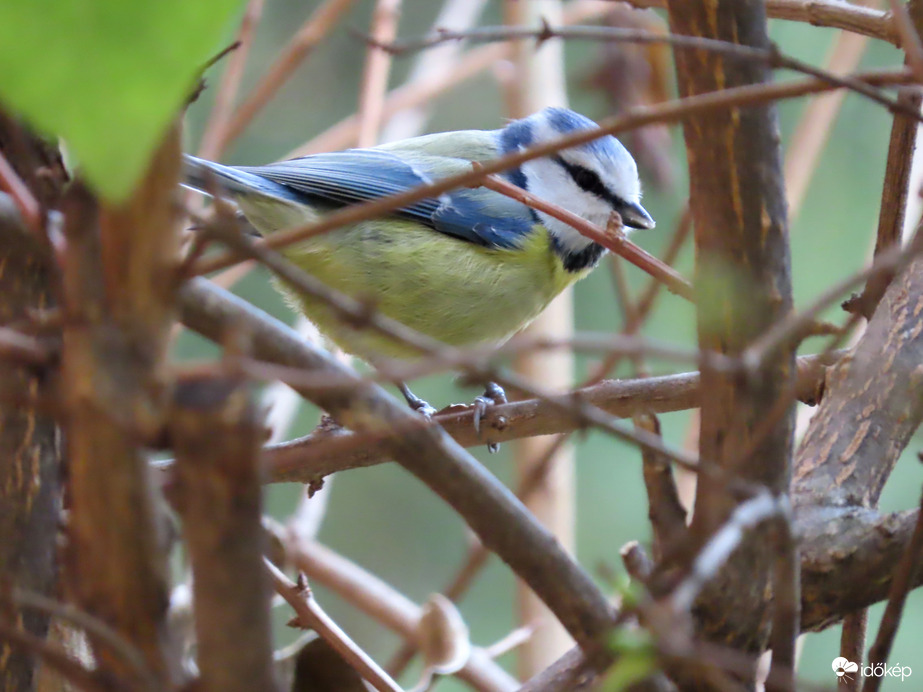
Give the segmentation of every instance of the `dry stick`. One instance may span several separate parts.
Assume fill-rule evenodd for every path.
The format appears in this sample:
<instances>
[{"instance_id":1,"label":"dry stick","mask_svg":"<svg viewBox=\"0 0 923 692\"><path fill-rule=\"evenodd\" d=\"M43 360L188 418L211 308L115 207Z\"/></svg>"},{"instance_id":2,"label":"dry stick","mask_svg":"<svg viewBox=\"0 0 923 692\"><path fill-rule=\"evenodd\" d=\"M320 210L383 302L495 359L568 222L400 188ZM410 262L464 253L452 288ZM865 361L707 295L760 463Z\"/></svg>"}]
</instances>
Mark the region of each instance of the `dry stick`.
<instances>
[{"instance_id":1,"label":"dry stick","mask_svg":"<svg viewBox=\"0 0 923 692\"><path fill-rule=\"evenodd\" d=\"M470 547L461 566L457 570L441 593L454 602L458 602L471 586L478 575L486 564L490 554L489 550L475 538ZM560 449L567 441L569 437L567 434L558 436L519 484L515 492L517 497L528 506L530 499L540 488L551 467L552 462ZM406 641L392 658L387 667L396 678L410 663L418 648L414 642Z\"/></svg>"},{"instance_id":2,"label":"dry stick","mask_svg":"<svg viewBox=\"0 0 923 692\"><path fill-rule=\"evenodd\" d=\"M377 386L366 382L326 353L300 341L290 331L245 303L198 280L187 283L181 290L184 322L218 342L228 322L246 320L254 352L285 364L326 371L355 379L356 389L352 392L316 390L302 393L347 426L355 430L389 433L396 424L415 428L387 442L388 453L446 501L465 519L482 541L512 567L513 571L539 594L578 642L590 649L615 620L612 607L592 581L548 533L536 523L514 496L443 431L425 426L418 416Z\"/></svg>"},{"instance_id":3,"label":"dry stick","mask_svg":"<svg viewBox=\"0 0 923 692\"><path fill-rule=\"evenodd\" d=\"M879 220L874 251L875 259L891 247L900 246L908 200L911 173L917 136L918 124L903 115L895 114L892 126L882 191ZM886 271L869 278L862 293L848 300L844 305L844 309L870 319L881 298L896 274L896 271ZM922 95L909 89L900 91L898 98L910 106L919 109Z\"/></svg>"},{"instance_id":4,"label":"dry stick","mask_svg":"<svg viewBox=\"0 0 923 692\"><path fill-rule=\"evenodd\" d=\"M383 463L389 460L381 444L385 436L340 432L314 434L269 448L265 453L268 482L315 482L336 471ZM689 409L699 405L699 373L684 373L641 380L608 381L578 391L578 397L615 417L629 417L642 410L658 413ZM528 399L498 406L484 425L492 427L490 438L502 442L525 436L571 432L581 428L580 421L560 416L558 407L536 399ZM460 444L467 447L484 443L473 429L471 410L461 413L451 412L434 416L434 424L438 424ZM804 401L814 401L818 383L822 381L822 374L814 364L835 362L843 354L835 353L822 362L812 355L798 359L798 398ZM561 395L562 404L568 400L567 395Z\"/></svg>"},{"instance_id":5,"label":"dry stick","mask_svg":"<svg viewBox=\"0 0 923 692\"><path fill-rule=\"evenodd\" d=\"M837 0L767 0L765 4L768 17L808 23L817 26L824 26L862 34L898 45L898 36L888 13ZM667 0L623 0L638 8L667 7Z\"/></svg>"},{"instance_id":6,"label":"dry stick","mask_svg":"<svg viewBox=\"0 0 923 692\"><path fill-rule=\"evenodd\" d=\"M654 561L659 562L663 555L665 546L681 540L687 532L686 511L680 500L672 469L668 460L649 450L642 450L642 468L644 484L649 505L648 514L653 535L652 548ZM645 412L634 415L634 422L636 426L658 436L661 432L659 420L651 413Z\"/></svg>"},{"instance_id":7,"label":"dry stick","mask_svg":"<svg viewBox=\"0 0 923 692\"><path fill-rule=\"evenodd\" d=\"M849 661L854 662L861 667L864 660L866 635L868 620L868 608L863 608L845 616L843 621L840 648L840 656L844 657ZM860 688L860 676L854 676L850 679L843 679L845 692L858 692Z\"/></svg>"},{"instance_id":8,"label":"dry stick","mask_svg":"<svg viewBox=\"0 0 923 692\"><path fill-rule=\"evenodd\" d=\"M798 312L792 312L783 319L777 322L760 337L751 344L741 356L741 361L747 370L754 373L758 371L765 359L772 356L776 349L784 347L789 341L798 340L804 335L808 334L811 326L821 312L835 302L853 286L887 272L892 272L896 275L909 265L923 249L923 226L906 247L892 246L876 257L870 266L846 277L827 289L806 308Z\"/></svg>"},{"instance_id":9,"label":"dry stick","mask_svg":"<svg viewBox=\"0 0 923 692\"><path fill-rule=\"evenodd\" d=\"M900 47L904 50L907 63L915 74L917 82L923 84L923 44L905 3L895 0L889 0L893 21L900 39Z\"/></svg>"},{"instance_id":10,"label":"dry stick","mask_svg":"<svg viewBox=\"0 0 923 692\"><path fill-rule=\"evenodd\" d=\"M217 151L223 151L229 143L238 137L273 97L279 89L319 42L329 35L331 29L342 13L352 4L353 0L326 0L301 27L269 69L258 81L258 85L236 110L215 145Z\"/></svg>"},{"instance_id":11,"label":"dry stick","mask_svg":"<svg viewBox=\"0 0 923 692\"><path fill-rule=\"evenodd\" d=\"M787 146L783 166L790 221L798 215L807 191L835 120L845 99L846 92L840 91L810 99L802 113ZM825 69L832 73L849 73L856 69L868 43L867 36L843 31L836 38L832 49L825 63Z\"/></svg>"},{"instance_id":12,"label":"dry stick","mask_svg":"<svg viewBox=\"0 0 923 692\"><path fill-rule=\"evenodd\" d=\"M539 42L554 38L668 44L674 48L713 52L723 55L727 58L763 62L776 69L788 69L847 87L892 110L905 112L923 123L923 119L918 112L905 109L870 86L846 76L838 76L782 53L776 45L765 48L744 45L724 40L681 34L662 34L643 30L593 26L585 27L553 27L546 23L539 29L520 27L490 27L460 32L443 31L434 36L390 45L376 43L372 38L366 38L369 42L382 48L394 52L423 49L445 41L459 40L504 41L513 39L532 38Z\"/></svg>"},{"instance_id":13,"label":"dry stick","mask_svg":"<svg viewBox=\"0 0 923 692\"><path fill-rule=\"evenodd\" d=\"M262 522L259 453L266 431L246 384L235 378L189 378L176 383L168 429L177 458L176 506L183 520L183 533L191 565L199 682L203 692L243 692L278 689L273 674L269 588L261 561L266 547Z\"/></svg>"},{"instance_id":14,"label":"dry stick","mask_svg":"<svg viewBox=\"0 0 923 692\"><path fill-rule=\"evenodd\" d=\"M239 47L230 57L220 82L209 118L206 125L198 153L199 157L212 160L220 160L224 149L230 141L226 134L229 126L233 108L255 32L261 18L265 0L250 0L246 7L236 39Z\"/></svg>"},{"instance_id":15,"label":"dry stick","mask_svg":"<svg viewBox=\"0 0 923 692\"><path fill-rule=\"evenodd\" d=\"M76 602L111 625L143 652L151 668L171 681L181 677L179 653L166 622L164 607L168 585L167 561L142 445L160 434L165 413L163 363L173 317L174 285L169 279L179 255L174 200L180 165L179 127L172 126L157 151L146 174L132 196L121 205L97 209L95 198L80 184L72 185L64 201L66 244L61 288L65 297L61 377L63 420L66 432L71 510L68 524L69 580ZM111 648L91 637L100 667L126 676L130 668Z\"/></svg>"},{"instance_id":16,"label":"dry stick","mask_svg":"<svg viewBox=\"0 0 923 692\"><path fill-rule=\"evenodd\" d=\"M290 537L285 541L287 554L296 568L303 572L316 583L321 583L349 603L409 642L416 639L423 609L377 577L320 543L303 541ZM472 647L470 660L454 675L478 689L502 692L518 688L518 683L496 663L491 660L480 647Z\"/></svg>"},{"instance_id":17,"label":"dry stick","mask_svg":"<svg viewBox=\"0 0 923 692\"><path fill-rule=\"evenodd\" d=\"M402 688L361 649L348 636L320 607L314 598L309 587L297 585L264 556L263 561L276 592L286 600L296 613L298 624L302 629L313 629L350 665L379 692L402 692Z\"/></svg>"},{"instance_id":18,"label":"dry stick","mask_svg":"<svg viewBox=\"0 0 923 692\"><path fill-rule=\"evenodd\" d=\"M627 321L622 330L623 335L634 335L639 331L651 313L654 304L663 285L652 277L649 281L646 289L638 300L637 305L633 312L634 318ZM682 213L666 250L662 261L668 266L672 266L686 241L690 236L692 228L691 213L687 204ZM622 359L623 355L613 352L604 359L595 370L594 369L581 386L590 386L598 383L610 374Z\"/></svg>"},{"instance_id":19,"label":"dry stick","mask_svg":"<svg viewBox=\"0 0 923 692\"><path fill-rule=\"evenodd\" d=\"M607 229L603 229L575 214L548 202L496 176L489 176L481 181L481 185L525 204L532 208L546 213L566 223L586 237L627 260L661 282L672 292L694 302L694 292L691 284L669 266L628 240L623 231L611 232Z\"/></svg>"},{"instance_id":20,"label":"dry stick","mask_svg":"<svg viewBox=\"0 0 923 692\"><path fill-rule=\"evenodd\" d=\"M371 147L378 143L379 132L382 124L383 105L392 63L392 57L388 52L369 44L360 90L358 110L359 128L357 143L358 147ZM387 42L395 38L401 9L401 0L377 0L372 17L372 26L370 34L376 41Z\"/></svg>"},{"instance_id":21,"label":"dry stick","mask_svg":"<svg viewBox=\"0 0 923 692\"><path fill-rule=\"evenodd\" d=\"M478 185L489 175L516 167L527 161L553 154L562 149L580 145L608 134L616 134L650 124L675 122L690 116L733 106L742 107L852 86L826 79L806 79L792 82L750 85L701 94L648 107L636 107L624 115L602 121L599 128L572 133L555 140L481 164L477 170L448 177L431 184L420 186L399 194L347 207L327 215L320 221L280 230L260 242L263 247L281 248L344 226L379 217L427 198L436 197L453 189ZM855 75L850 82L863 81L876 84L898 84L907 82L912 76L905 70L895 71L875 71ZM233 265L238 259L231 253L222 253L197 263L196 274L204 274Z\"/></svg>"},{"instance_id":22,"label":"dry stick","mask_svg":"<svg viewBox=\"0 0 923 692\"><path fill-rule=\"evenodd\" d=\"M409 82L391 91L383 104L383 118L387 119L401 111L425 104L511 56L512 44L495 44L472 49L457 59L447 71L438 75ZM359 117L354 114L339 122L288 154L288 158L341 149L355 145L359 127ZM574 0L565 8L563 23L569 24L603 14L606 8L595 0Z\"/></svg>"},{"instance_id":23,"label":"dry stick","mask_svg":"<svg viewBox=\"0 0 923 692\"><path fill-rule=\"evenodd\" d=\"M787 496L773 497L769 492L764 490L737 505L725 522L716 529L690 565L689 574L675 587L666 600L675 613L684 613L689 611L702 588L717 572L743 540L745 531L751 530L761 523L771 518L790 515L790 508Z\"/></svg>"},{"instance_id":24,"label":"dry stick","mask_svg":"<svg viewBox=\"0 0 923 692\"><path fill-rule=\"evenodd\" d=\"M921 494L921 500L917 518L913 533L902 557L895 570L889 591L887 604L874 642L869 650L868 662L872 665L887 664L892 645L900 623L905 602L923 555L923 494ZM876 692L885 676L873 676L866 677L862 692Z\"/></svg>"},{"instance_id":25,"label":"dry stick","mask_svg":"<svg viewBox=\"0 0 923 692\"><path fill-rule=\"evenodd\" d=\"M773 542L776 552L772 575L773 612L769 646L772 652L770 669L765 686L769 692L781 692L795 689L796 645L800 630L800 616L801 594L799 553L793 531L791 512L785 512L777 516L772 527Z\"/></svg>"}]
</instances>

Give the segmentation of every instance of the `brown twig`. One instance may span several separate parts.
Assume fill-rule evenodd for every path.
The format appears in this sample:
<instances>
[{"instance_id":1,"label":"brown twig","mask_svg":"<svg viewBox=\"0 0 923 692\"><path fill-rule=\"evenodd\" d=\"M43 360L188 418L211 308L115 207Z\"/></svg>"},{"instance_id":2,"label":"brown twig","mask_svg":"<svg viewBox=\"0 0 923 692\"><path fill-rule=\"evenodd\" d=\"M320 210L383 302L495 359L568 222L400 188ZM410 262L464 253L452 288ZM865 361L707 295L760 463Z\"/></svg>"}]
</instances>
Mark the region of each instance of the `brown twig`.
<instances>
[{"instance_id":1,"label":"brown twig","mask_svg":"<svg viewBox=\"0 0 923 692\"><path fill-rule=\"evenodd\" d=\"M923 251L923 231L905 247L891 246L877 256L870 266L846 277L827 289L806 308L800 311L791 313L776 323L748 347L741 357L745 367L752 372L757 372L766 358L772 355L775 350L783 347L791 341L800 341L802 335L815 321L821 312L839 299L853 286L887 272L899 273Z\"/></svg>"},{"instance_id":2,"label":"brown twig","mask_svg":"<svg viewBox=\"0 0 923 692\"><path fill-rule=\"evenodd\" d=\"M327 587L351 604L408 641L416 639L422 608L418 606L377 577L317 542L287 540L286 550L295 567L308 575L310 579ZM493 692L509 692L518 686L515 680L487 656L482 649L473 646L470 658L464 667L455 674L461 679L481 689Z\"/></svg>"},{"instance_id":3,"label":"brown twig","mask_svg":"<svg viewBox=\"0 0 923 692\"><path fill-rule=\"evenodd\" d=\"M923 84L923 44L906 5L898 0L889 0L893 25L895 27L900 40L900 46L905 52L906 62L911 68L915 75L918 83Z\"/></svg>"},{"instance_id":4,"label":"brown twig","mask_svg":"<svg viewBox=\"0 0 923 692\"><path fill-rule=\"evenodd\" d=\"M680 500L672 470L668 460L648 450L642 450L642 464L643 476L649 508L648 515L653 535L653 559L659 562L663 554L663 546L679 541L687 534L686 511ZM634 425L655 435L661 435L659 420L651 413L645 412L634 415Z\"/></svg>"},{"instance_id":5,"label":"brown twig","mask_svg":"<svg viewBox=\"0 0 923 692\"><path fill-rule=\"evenodd\" d=\"M663 286L661 282L651 277L645 290L640 297L627 323L623 326L622 333L626 335L636 334L650 315L654 304ZM663 263L672 266L676 260L679 253L691 234L692 228L691 213L687 204L682 212L676 228L664 253ZM595 385L610 374L624 356L613 351L594 369L584 382L583 386Z\"/></svg>"},{"instance_id":6,"label":"brown twig","mask_svg":"<svg viewBox=\"0 0 923 692\"><path fill-rule=\"evenodd\" d=\"M264 557L264 566L277 593L282 596L295 612L298 626L305 629L314 629L348 663L368 682L379 692L402 692L402 688L359 647L347 635L320 607L307 585L300 586L291 580L272 563Z\"/></svg>"},{"instance_id":7,"label":"brown twig","mask_svg":"<svg viewBox=\"0 0 923 692\"><path fill-rule=\"evenodd\" d=\"M108 623L141 650L153 671L171 681L181 678L180 661L165 620L167 581L166 542L161 535L143 445L154 441L161 434L165 410L162 358L166 353L174 304L172 275L179 257L174 198L179 177L180 156L179 127L171 127L135 193L122 205L99 208L91 194L80 184L72 185L64 203L66 246L63 271L64 314L62 370L62 420L66 430L70 511L67 548L68 582L79 605ZM132 670L108 645L91 637L100 666L126 677Z\"/></svg>"},{"instance_id":8,"label":"brown twig","mask_svg":"<svg viewBox=\"0 0 923 692\"><path fill-rule=\"evenodd\" d=\"M897 46L899 42L899 37L892 23L890 14L840 0L767 0L765 4L767 13L770 17L851 31L889 42ZM642 8L665 7L667 0L623 0L634 6Z\"/></svg>"},{"instance_id":9,"label":"brown twig","mask_svg":"<svg viewBox=\"0 0 923 692\"><path fill-rule=\"evenodd\" d=\"M787 500L785 506L786 511L779 514L773 523L772 530L775 552L772 577L773 615L769 644L772 654L772 660L765 688L770 692L782 692L795 689L796 644L800 628L801 589L800 584L800 563L796 540L793 534L793 521Z\"/></svg>"},{"instance_id":10,"label":"brown twig","mask_svg":"<svg viewBox=\"0 0 923 692\"><path fill-rule=\"evenodd\" d=\"M243 692L278 689L273 675L269 590L261 560L265 550L262 522L259 453L266 432L245 384L231 378L186 378L175 386L169 426L171 440L177 456L176 505L183 520L183 532L191 566L199 683L205 692Z\"/></svg>"},{"instance_id":11,"label":"brown twig","mask_svg":"<svg viewBox=\"0 0 923 692\"><path fill-rule=\"evenodd\" d=\"M694 292L692 286L668 265L648 253L627 239L626 235L621 231L613 233L598 227L581 217L531 194L521 188L495 176L488 176L481 181L481 185L519 201L533 208L544 212L566 223L586 237L624 258L653 277L657 278L673 293L694 302Z\"/></svg>"},{"instance_id":12,"label":"brown twig","mask_svg":"<svg viewBox=\"0 0 923 692\"><path fill-rule=\"evenodd\" d=\"M238 47L229 60L220 82L198 152L199 157L212 160L220 160L224 149L230 141L226 134L232 115L235 100L239 89L247 59L253 41L253 37L261 17L265 0L250 0L247 5L236 38Z\"/></svg>"},{"instance_id":13,"label":"brown twig","mask_svg":"<svg viewBox=\"0 0 923 692\"><path fill-rule=\"evenodd\" d=\"M903 115L895 114L892 126L882 192L878 226L873 257L878 258L883 252L900 245L905 221L918 125ZM844 309L870 319L882 296L895 275L897 270L881 272L869 278L862 293L847 300ZM907 89L899 91L898 98L910 106L918 109L923 101L919 92Z\"/></svg>"},{"instance_id":14,"label":"brown twig","mask_svg":"<svg viewBox=\"0 0 923 692\"><path fill-rule=\"evenodd\" d=\"M351 433L323 433L302 438L273 447L266 451L267 474L269 482L316 481L335 471L381 463L388 459L380 446L385 436ZM699 405L699 373L685 373L674 375L636 380L607 381L579 391L579 398L613 416L629 417L641 410L659 413L688 409ZM489 438L501 442L525 436L571 432L581 429L580 421L559 415L559 409L538 399L529 399L498 406L482 424L490 427ZM449 412L435 416L434 420L462 445L468 447L484 443L473 428L471 409L463 412ZM809 365L811 357L799 360L798 397L811 402L816 396L816 390L823 377L823 372ZM831 354L826 363L834 362L841 354Z\"/></svg>"},{"instance_id":15,"label":"brown twig","mask_svg":"<svg viewBox=\"0 0 923 692\"><path fill-rule=\"evenodd\" d=\"M871 665L883 664L887 665L892 645L900 623L905 602L923 557L923 493L921 499L915 528L902 557L896 568L889 591L887 604L875 639L869 651L868 660ZM885 676L867 676L863 688L863 692L877 692Z\"/></svg>"},{"instance_id":16,"label":"brown twig","mask_svg":"<svg viewBox=\"0 0 923 692\"><path fill-rule=\"evenodd\" d=\"M320 221L277 231L260 243L268 247L281 248L344 226L379 217L427 198L436 197L453 189L475 186L488 176L518 166L527 161L553 154L562 149L579 145L608 134L616 134L650 124L674 122L687 117L733 106L744 107L841 88L848 88L846 84L819 79L810 79L792 82L750 85L731 88L632 110L624 115L603 121L597 129L576 132L547 143L491 161L482 163L478 170L444 178L432 184L420 186L399 194L347 207L328 214ZM877 84L897 84L906 82L911 76L906 70L871 72L857 75L851 80ZM237 258L229 253L221 253L197 263L196 274L204 274L236 264Z\"/></svg>"},{"instance_id":17,"label":"brown twig","mask_svg":"<svg viewBox=\"0 0 923 692\"><path fill-rule=\"evenodd\" d=\"M840 644L840 656L845 658L861 667L864 660L866 635L868 620L868 608L862 608L845 616L843 621ZM860 676L852 676L851 679L843 679L845 692L858 692L860 688Z\"/></svg>"},{"instance_id":18,"label":"brown twig","mask_svg":"<svg viewBox=\"0 0 923 692\"><path fill-rule=\"evenodd\" d=\"M783 166L790 221L797 217L828 137L832 131L834 122L844 101L847 91L838 91L809 99L788 142ZM838 34L823 68L832 73L848 73L857 69L868 42L867 36L843 31Z\"/></svg>"},{"instance_id":19,"label":"brown twig","mask_svg":"<svg viewBox=\"0 0 923 692\"><path fill-rule=\"evenodd\" d=\"M223 151L228 143L236 139L267 104L300 64L313 50L318 43L328 36L331 29L344 11L352 4L353 0L325 0L306 21L285 47L272 65L258 81L258 85L235 111L214 146L219 151Z\"/></svg>"},{"instance_id":20,"label":"brown twig","mask_svg":"<svg viewBox=\"0 0 923 692\"><path fill-rule=\"evenodd\" d=\"M383 105L383 118L387 119L398 113L430 102L510 56L511 44L492 44L473 49L465 53L439 74L420 77L389 92ZM356 144L359 127L359 117L354 113L288 154L286 159L321 152L343 149ZM605 11L605 7L594 0L576 0L566 5L562 23L569 24L600 15Z\"/></svg>"},{"instance_id":21,"label":"brown twig","mask_svg":"<svg viewBox=\"0 0 923 692\"><path fill-rule=\"evenodd\" d=\"M377 0L373 12L370 36L374 37L374 43L370 42L367 52L360 90L358 107L359 127L357 141L358 147L371 147L378 143L378 137L382 122L383 106L389 78L392 60L390 53L377 47L376 43L392 41L397 34L398 22L401 10L401 0Z\"/></svg>"}]
</instances>

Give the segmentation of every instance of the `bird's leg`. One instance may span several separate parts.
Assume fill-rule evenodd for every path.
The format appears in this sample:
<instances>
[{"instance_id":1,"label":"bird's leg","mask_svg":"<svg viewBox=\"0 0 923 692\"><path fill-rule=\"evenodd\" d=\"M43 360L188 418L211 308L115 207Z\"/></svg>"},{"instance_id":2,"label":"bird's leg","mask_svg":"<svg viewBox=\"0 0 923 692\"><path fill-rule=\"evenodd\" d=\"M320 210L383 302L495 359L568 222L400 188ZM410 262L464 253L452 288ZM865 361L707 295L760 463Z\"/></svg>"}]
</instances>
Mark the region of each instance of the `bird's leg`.
<instances>
[{"instance_id":1,"label":"bird's leg","mask_svg":"<svg viewBox=\"0 0 923 692\"><path fill-rule=\"evenodd\" d=\"M424 400L416 396L404 382L398 382L397 385L408 404L413 410L417 411L427 418L431 418L436 413L436 409Z\"/></svg>"},{"instance_id":2,"label":"bird's leg","mask_svg":"<svg viewBox=\"0 0 923 692\"><path fill-rule=\"evenodd\" d=\"M489 406L504 404L508 402L504 390L500 386L493 382L488 382L482 395L475 398L474 403L473 421L476 433L480 434L480 424L482 418ZM499 449L499 443L488 443L488 451L495 454Z\"/></svg>"}]
</instances>

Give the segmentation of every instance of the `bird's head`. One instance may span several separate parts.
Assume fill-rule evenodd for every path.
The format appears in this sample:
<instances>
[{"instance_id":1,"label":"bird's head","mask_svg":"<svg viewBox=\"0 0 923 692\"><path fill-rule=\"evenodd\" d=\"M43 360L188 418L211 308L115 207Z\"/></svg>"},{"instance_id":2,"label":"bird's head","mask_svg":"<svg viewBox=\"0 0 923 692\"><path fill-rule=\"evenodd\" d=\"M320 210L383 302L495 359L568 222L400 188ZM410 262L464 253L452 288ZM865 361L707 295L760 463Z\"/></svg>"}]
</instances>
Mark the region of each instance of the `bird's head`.
<instances>
[{"instance_id":1,"label":"bird's head","mask_svg":"<svg viewBox=\"0 0 923 692\"><path fill-rule=\"evenodd\" d=\"M640 204L641 187L636 164L631 155L615 137L607 135L581 145L559 151L556 155L532 160L509 172L512 182L541 198L566 209L593 223L605 227L612 211L618 212L625 226L631 229L651 229L656 223ZM570 110L561 108L547 108L526 118L512 122L500 132L500 144L503 155L559 139L564 135L580 130L596 129L597 125L591 120ZM538 211L538 215L566 256L585 253L593 243L566 224Z\"/></svg>"}]
</instances>

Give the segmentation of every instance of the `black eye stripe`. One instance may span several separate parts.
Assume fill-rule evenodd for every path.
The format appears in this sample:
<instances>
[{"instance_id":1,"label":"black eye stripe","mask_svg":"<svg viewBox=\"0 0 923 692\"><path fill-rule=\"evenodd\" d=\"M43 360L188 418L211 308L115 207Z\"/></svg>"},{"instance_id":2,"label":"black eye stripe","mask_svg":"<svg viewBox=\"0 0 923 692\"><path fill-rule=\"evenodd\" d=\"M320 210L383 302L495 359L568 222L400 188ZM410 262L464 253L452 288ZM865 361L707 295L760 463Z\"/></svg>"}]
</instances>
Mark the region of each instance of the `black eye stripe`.
<instances>
[{"instance_id":1,"label":"black eye stripe","mask_svg":"<svg viewBox=\"0 0 923 692\"><path fill-rule=\"evenodd\" d=\"M597 173L581 165L569 162L557 155L554 160L562 166L580 188L608 202L616 211L625 205L625 201L610 191L602 182Z\"/></svg>"}]
</instances>

